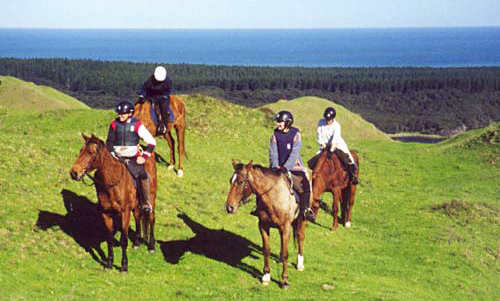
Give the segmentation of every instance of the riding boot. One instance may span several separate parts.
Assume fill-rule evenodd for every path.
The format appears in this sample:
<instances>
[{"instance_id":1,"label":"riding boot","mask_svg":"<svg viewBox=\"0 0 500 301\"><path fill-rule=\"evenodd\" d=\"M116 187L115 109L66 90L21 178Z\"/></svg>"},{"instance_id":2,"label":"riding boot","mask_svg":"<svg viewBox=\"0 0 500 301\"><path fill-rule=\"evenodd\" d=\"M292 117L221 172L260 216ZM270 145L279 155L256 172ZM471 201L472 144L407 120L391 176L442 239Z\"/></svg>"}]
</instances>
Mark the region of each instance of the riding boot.
<instances>
[{"instance_id":1,"label":"riding boot","mask_svg":"<svg viewBox=\"0 0 500 301\"><path fill-rule=\"evenodd\" d=\"M348 165L348 169L349 175L351 179L352 184L355 185L359 184L359 180L355 173L358 168L356 164L355 163L351 163Z\"/></svg>"},{"instance_id":2,"label":"riding boot","mask_svg":"<svg viewBox=\"0 0 500 301\"><path fill-rule=\"evenodd\" d=\"M310 221L314 222L315 218L314 213L310 207L309 209L310 199L310 192L308 191L304 191L300 196L300 201L299 208L300 206L300 211L304 219Z\"/></svg>"},{"instance_id":3,"label":"riding boot","mask_svg":"<svg viewBox=\"0 0 500 301\"><path fill-rule=\"evenodd\" d=\"M149 178L147 178L140 180L140 181L142 192L142 197L140 198L141 204L141 210L145 212L152 212L151 198L150 191L150 182Z\"/></svg>"},{"instance_id":4,"label":"riding boot","mask_svg":"<svg viewBox=\"0 0 500 301\"><path fill-rule=\"evenodd\" d=\"M159 134L164 134L166 133L170 115L169 112L169 107L170 103L169 98L166 97L168 96L162 96L159 104L160 112L161 118L160 116L161 121L159 123L158 130Z\"/></svg>"}]
</instances>

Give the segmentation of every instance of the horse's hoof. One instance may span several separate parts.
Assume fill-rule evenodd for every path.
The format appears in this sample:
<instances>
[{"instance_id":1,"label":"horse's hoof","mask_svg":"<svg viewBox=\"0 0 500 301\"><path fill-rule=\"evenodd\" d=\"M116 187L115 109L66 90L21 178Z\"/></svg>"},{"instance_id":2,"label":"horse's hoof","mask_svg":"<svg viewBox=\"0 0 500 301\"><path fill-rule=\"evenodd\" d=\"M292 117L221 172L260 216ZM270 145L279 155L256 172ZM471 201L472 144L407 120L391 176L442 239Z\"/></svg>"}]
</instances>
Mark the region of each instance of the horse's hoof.
<instances>
[{"instance_id":1,"label":"horse's hoof","mask_svg":"<svg viewBox=\"0 0 500 301\"><path fill-rule=\"evenodd\" d=\"M345 224L345 228L350 228L351 226L351 222L346 222Z\"/></svg>"},{"instance_id":2,"label":"horse's hoof","mask_svg":"<svg viewBox=\"0 0 500 301\"><path fill-rule=\"evenodd\" d=\"M148 249L148 252L151 253L155 253L155 249Z\"/></svg>"},{"instance_id":3,"label":"horse's hoof","mask_svg":"<svg viewBox=\"0 0 500 301\"><path fill-rule=\"evenodd\" d=\"M169 170L173 170L175 167L175 165L169 165L167 169Z\"/></svg>"},{"instance_id":4,"label":"horse's hoof","mask_svg":"<svg viewBox=\"0 0 500 301\"><path fill-rule=\"evenodd\" d=\"M262 284L266 286L270 284L271 278L270 274L268 273L267 273L263 275L262 280Z\"/></svg>"},{"instance_id":5,"label":"horse's hoof","mask_svg":"<svg viewBox=\"0 0 500 301\"><path fill-rule=\"evenodd\" d=\"M124 275L128 274L128 270L120 270L120 274Z\"/></svg>"},{"instance_id":6,"label":"horse's hoof","mask_svg":"<svg viewBox=\"0 0 500 301\"><path fill-rule=\"evenodd\" d=\"M282 285L282 289L287 290L291 287L290 286L288 283L286 283Z\"/></svg>"},{"instance_id":7,"label":"horse's hoof","mask_svg":"<svg viewBox=\"0 0 500 301\"><path fill-rule=\"evenodd\" d=\"M184 173L182 169L181 169L177 171L177 176L179 177L183 177Z\"/></svg>"}]
</instances>

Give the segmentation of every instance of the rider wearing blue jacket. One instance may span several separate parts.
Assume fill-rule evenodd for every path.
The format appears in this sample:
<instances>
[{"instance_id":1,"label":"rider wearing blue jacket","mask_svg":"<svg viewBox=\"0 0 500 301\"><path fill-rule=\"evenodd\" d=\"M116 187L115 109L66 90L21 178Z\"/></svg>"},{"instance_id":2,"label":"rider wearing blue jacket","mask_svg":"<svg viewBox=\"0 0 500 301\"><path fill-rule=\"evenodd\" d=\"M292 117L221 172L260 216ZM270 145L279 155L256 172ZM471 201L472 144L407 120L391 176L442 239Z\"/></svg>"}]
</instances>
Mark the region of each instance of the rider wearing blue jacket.
<instances>
[{"instance_id":1,"label":"rider wearing blue jacket","mask_svg":"<svg viewBox=\"0 0 500 301\"><path fill-rule=\"evenodd\" d=\"M271 136L269 154L270 167L286 171L292 174L293 187L299 194L300 198L299 207L303 218L312 221L316 220L313 211L309 208L310 200L310 184L306 174L306 170L300 156L300 152L302 144L300 131L296 128L292 127L293 121L293 115L288 111L281 111L275 116L276 128Z\"/></svg>"}]
</instances>

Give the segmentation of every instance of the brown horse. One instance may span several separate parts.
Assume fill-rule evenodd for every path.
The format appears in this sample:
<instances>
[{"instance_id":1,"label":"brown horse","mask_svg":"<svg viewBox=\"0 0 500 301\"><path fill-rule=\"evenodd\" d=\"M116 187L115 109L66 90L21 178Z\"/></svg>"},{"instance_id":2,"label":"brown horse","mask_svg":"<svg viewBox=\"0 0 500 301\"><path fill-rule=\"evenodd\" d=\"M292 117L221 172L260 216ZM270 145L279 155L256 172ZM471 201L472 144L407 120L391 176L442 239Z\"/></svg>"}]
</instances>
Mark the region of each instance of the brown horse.
<instances>
[{"instance_id":1,"label":"brown horse","mask_svg":"<svg viewBox=\"0 0 500 301\"><path fill-rule=\"evenodd\" d=\"M167 141L170 149L170 160L168 169L170 170L175 168L175 142L171 133L172 128L175 128L178 142L178 161L179 159L177 174L179 177L183 177L183 158L185 155L185 146L184 141L185 137L186 117L185 106L183 101L179 96L171 95L170 107L172 110L174 117L174 121L168 123L166 134L163 135ZM157 136L157 125L155 125L151 116L151 104L153 100L149 98L145 98L135 103L135 111L134 116L140 120L153 135Z\"/></svg>"},{"instance_id":2,"label":"brown horse","mask_svg":"<svg viewBox=\"0 0 500 301\"><path fill-rule=\"evenodd\" d=\"M253 192L256 196L257 207L256 212L259 219L258 223L263 245L264 259L264 265L262 281L263 285L268 285L271 279L269 266L270 248L270 227L278 228L281 240L281 248L280 257L283 265L282 278L282 287L288 290L289 284L287 271L288 251L288 245L291 232L293 230L294 238L298 239L298 255L297 270L304 270L303 257L303 243L305 236L305 228L307 224L305 220L298 218L299 208L294 196L290 191L290 184L285 174L257 165L253 165L252 161L246 165L233 161L234 174L231 179L230 185L230 189L226 203L226 211L229 213L235 213L239 205L247 201L247 199Z\"/></svg>"},{"instance_id":3,"label":"brown horse","mask_svg":"<svg viewBox=\"0 0 500 301\"><path fill-rule=\"evenodd\" d=\"M98 206L102 212L102 216L107 229L107 236L108 256L106 268L111 270L113 262L113 245L114 227L113 222L118 220L121 221L121 236L120 243L122 250L122 264L120 272L128 272L128 261L126 251L128 240L128 233L130 221L130 214L133 209L136 224L136 236L132 246L138 247L140 243L141 227L141 221L142 221L144 233L144 241L148 242L148 227L149 229L149 238L148 249L153 252L155 247L154 232L154 226L155 218L154 213L157 185L155 157L154 152L145 164L146 171L150 177L152 213L145 213L140 210L137 193L132 177L124 164L113 158L107 150L103 141L93 135L90 137L82 134L85 142L76 161L70 170L71 177L75 180L80 180L91 171L96 170L93 178L98 198Z\"/></svg>"},{"instance_id":4,"label":"brown horse","mask_svg":"<svg viewBox=\"0 0 500 301\"><path fill-rule=\"evenodd\" d=\"M319 155L314 168L312 177L313 203L313 210L316 217L318 213L320 205L320 198L325 191L331 192L333 195L332 214L333 212L333 223L332 230L337 230L338 226L338 208L340 200L342 205L342 220L346 228L351 227L351 222L352 208L354 204L354 199L357 185L352 184L351 179L338 155L336 150L331 158L327 158L328 149L325 148ZM360 166L356 152L350 151L357 165ZM359 173L359 168L356 172L357 177Z\"/></svg>"}]
</instances>

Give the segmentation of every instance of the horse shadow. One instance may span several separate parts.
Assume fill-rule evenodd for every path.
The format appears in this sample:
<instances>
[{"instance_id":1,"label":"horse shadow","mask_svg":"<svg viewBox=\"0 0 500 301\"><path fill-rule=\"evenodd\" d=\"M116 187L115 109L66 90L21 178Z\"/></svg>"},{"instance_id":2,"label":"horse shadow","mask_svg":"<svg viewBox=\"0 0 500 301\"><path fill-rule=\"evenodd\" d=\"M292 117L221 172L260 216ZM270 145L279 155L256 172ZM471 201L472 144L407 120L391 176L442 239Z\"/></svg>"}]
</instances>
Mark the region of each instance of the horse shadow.
<instances>
[{"instance_id":1,"label":"horse shadow","mask_svg":"<svg viewBox=\"0 0 500 301\"><path fill-rule=\"evenodd\" d=\"M210 229L195 221L185 214L181 213L177 215L193 232L195 236L187 240L165 241L158 241L160 245L165 261L172 264L177 264L186 252L190 252L196 254L224 263L232 267L237 268L249 274L255 278L259 279L264 274L254 267L242 262L244 258L249 257L255 259L260 258L255 254L260 254L262 258L263 251L262 248L249 240L243 237L223 229ZM272 259L276 261L280 260L279 255L271 254ZM278 284L278 281L272 280Z\"/></svg>"},{"instance_id":2,"label":"horse shadow","mask_svg":"<svg viewBox=\"0 0 500 301\"><path fill-rule=\"evenodd\" d=\"M102 242L106 242L106 228L100 211L97 205L84 196L80 196L69 190L63 189L61 192L67 213L64 215L43 210L39 210L36 226L38 230L46 230L57 226L66 234L71 237L87 252L91 255L94 260L104 266L107 257L100 246ZM118 245L118 241L114 240L114 245Z\"/></svg>"}]
</instances>

